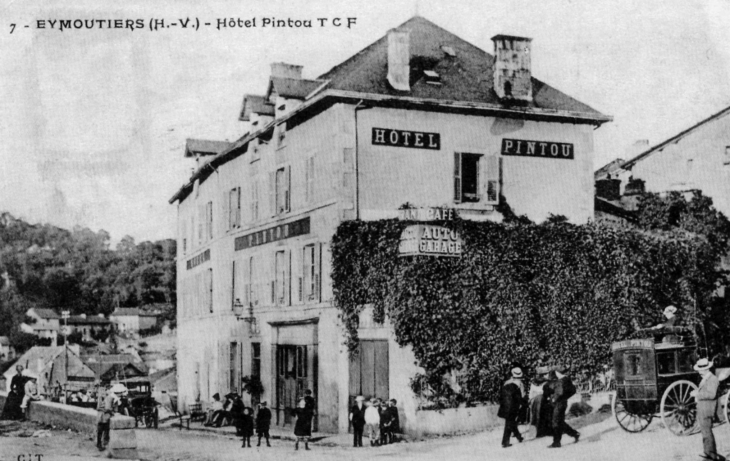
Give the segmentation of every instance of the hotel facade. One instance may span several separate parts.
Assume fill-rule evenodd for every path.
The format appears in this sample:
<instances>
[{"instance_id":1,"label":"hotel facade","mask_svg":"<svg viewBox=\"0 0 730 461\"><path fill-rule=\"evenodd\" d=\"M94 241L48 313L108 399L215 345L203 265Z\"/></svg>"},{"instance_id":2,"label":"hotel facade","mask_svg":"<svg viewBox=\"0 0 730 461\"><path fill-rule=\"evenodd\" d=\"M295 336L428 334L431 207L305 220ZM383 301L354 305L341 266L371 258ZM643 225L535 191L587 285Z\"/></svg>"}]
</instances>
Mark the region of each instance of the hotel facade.
<instances>
[{"instance_id":1,"label":"hotel facade","mask_svg":"<svg viewBox=\"0 0 730 461\"><path fill-rule=\"evenodd\" d=\"M191 179L170 200L178 207L178 381L181 402L210 401L214 393L242 392L242 377L259 377L265 390L257 399L269 402L276 425L291 425L290 412L306 388L313 390L317 407L315 430L340 433L348 430L348 408L355 395L397 398L403 428L409 432L418 406L408 384L418 369L410 349L399 347L387 322L375 324L367 308L360 318L360 353L348 356L330 279L330 242L339 224L348 219L372 220L397 217L402 205L453 210L465 219L501 221L502 217L495 208L502 199L516 212L539 222L554 213L581 224L593 217L593 131L610 118L531 77L530 38L500 35L493 38L494 57L421 17L414 17L317 79L303 79L302 67L275 62L265 95L245 95L240 116L250 130L233 144L190 140L185 153L200 162Z\"/></svg>"}]
</instances>

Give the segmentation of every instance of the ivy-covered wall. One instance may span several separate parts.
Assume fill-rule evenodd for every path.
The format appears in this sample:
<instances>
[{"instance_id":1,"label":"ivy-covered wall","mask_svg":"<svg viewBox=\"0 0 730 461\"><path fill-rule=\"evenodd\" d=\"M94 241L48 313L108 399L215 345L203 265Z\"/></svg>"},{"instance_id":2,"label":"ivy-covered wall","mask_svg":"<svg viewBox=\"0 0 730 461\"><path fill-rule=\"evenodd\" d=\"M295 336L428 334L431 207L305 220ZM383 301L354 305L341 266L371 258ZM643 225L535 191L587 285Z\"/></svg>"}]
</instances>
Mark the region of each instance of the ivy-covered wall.
<instances>
[{"instance_id":1,"label":"ivy-covered wall","mask_svg":"<svg viewBox=\"0 0 730 461\"><path fill-rule=\"evenodd\" d=\"M576 226L557 220L538 225L515 219L511 224L481 223L459 220L439 224L457 230L465 243L461 258L401 257L397 254L401 230L410 223L394 220L368 222L350 221L341 224L332 241L334 299L344 325L347 345L352 352L357 346L358 315L365 304L373 304L375 321L388 316L400 346L411 345L419 365L426 370L426 375L414 377L411 388L418 393L428 386L431 399L453 403L495 400L511 362L518 361L530 369L546 358L572 365L573 370L600 371L610 360L610 343L630 336L638 325L655 324L662 320L661 312L668 303L678 306L685 324L702 322L716 284L717 255L704 238L684 232L653 232L588 225ZM459 374L459 385L449 385L444 376Z\"/></svg>"}]
</instances>

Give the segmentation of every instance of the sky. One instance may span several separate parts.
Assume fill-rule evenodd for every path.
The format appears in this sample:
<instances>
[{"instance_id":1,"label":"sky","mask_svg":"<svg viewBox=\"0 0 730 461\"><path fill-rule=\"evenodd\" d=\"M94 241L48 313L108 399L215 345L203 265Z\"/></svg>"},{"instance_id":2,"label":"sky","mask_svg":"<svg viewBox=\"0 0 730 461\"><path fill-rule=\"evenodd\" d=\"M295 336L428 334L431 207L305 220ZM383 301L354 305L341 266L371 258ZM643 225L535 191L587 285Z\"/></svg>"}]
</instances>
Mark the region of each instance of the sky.
<instances>
[{"instance_id":1,"label":"sky","mask_svg":"<svg viewBox=\"0 0 730 461\"><path fill-rule=\"evenodd\" d=\"M390 0L349 1L321 0L303 2L273 0L221 1L79 1L31 2L15 0L0 4L0 209L34 223L46 222L68 228L80 226L109 231L113 244L127 234L140 241L175 237L176 207L167 202L189 178L195 161L183 157L186 138L237 140L247 128L237 119L244 93L264 94L272 61L304 65L304 78L315 78L384 35L416 13L491 53L491 37L499 33L532 37L532 75L615 119L595 131L595 169L616 158L629 158L631 145L643 138L652 146L730 105L730 0L657 0L615 1L414 0L398 2ZM313 28L262 27L264 18L312 20ZM186 18L201 21L199 30L177 26L149 31L149 20L164 19L168 25ZM59 20L105 20L91 29L59 29ZM256 27L217 27L218 19L256 19ZM144 29L113 29L106 20L140 20ZM351 27L332 25L334 18L357 18ZM320 28L317 18L328 18L325 26Z\"/></svg>"}]
</instances>

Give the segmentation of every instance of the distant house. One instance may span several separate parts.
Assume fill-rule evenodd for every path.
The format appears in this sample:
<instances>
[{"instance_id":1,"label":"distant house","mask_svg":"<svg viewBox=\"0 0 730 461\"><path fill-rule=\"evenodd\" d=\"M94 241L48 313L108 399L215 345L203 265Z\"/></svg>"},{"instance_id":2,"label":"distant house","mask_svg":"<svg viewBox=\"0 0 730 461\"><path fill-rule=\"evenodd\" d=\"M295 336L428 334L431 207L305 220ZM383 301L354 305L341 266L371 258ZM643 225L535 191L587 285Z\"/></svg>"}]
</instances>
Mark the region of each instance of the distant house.
<instances>
[{"instance_id":1,"label":"distant house","mask_svg":"<svg viewBox=\"0 0 730 461\"><path fill-rule=\"evenodd\" d=\"M74 347L65 348L61 346L51 347L34 346L16 360L15 365L21 365L26 369L38 376L38 384L40 392L48 397L54 394L54 388L58 385L65 386L70 390L77 390L83 388L88 388L93 385L95 378L94 372L83 363ZM8 386L15 372L15 366L11 366L4 374Z\"/></svg>"},{"instance_id":2,"label":"distant house","mask_svg":"<svg viewBox=\"0 0 730 461\"><path fill-rule=\"evenodd\" d=\"M71 316L67 321L70 328L70 332L81 332L84 341L90 341L94 340L94 335L102 331L110 331L112 324L112 322L101 314L88 316L85 314L81 314L77 316Z\"/></svg>"},{"instance_id":3,"label":"distant house","mask_svg":"<svg viewBox=\"0 0 730 461\"><path fill-rule=\"evenodd\" d=\"M110 316L111 321L115 324L119 332L136 332L154 327L157 323L159 314L158 313L146 311L139 308L117 308Z\"/></svg>"},{"instance_id":4,"label":"distant house","mask_svg":"<svg viewBox=\"0 0 730 461\"><path fill-rule=\"evenodd\" d=\"M148 375L148 370L146 365L136 357L130 354L115 354L111 355L90 355L81 357L84 362L94 373L97 380L104 384L117 380L121 380Z\"/></svg>"},{"instance_id":5,"label":"distant house","mask_svg":"<svg viewBox=\"0 0 730 461\"><path fill-rule=\"evenodd\" d=\"M21 331L35 335L41 338L50 338L52 341L52 345L56 345L60 327L60 321L61 317L53 309L35 308L31 308L26 312L26 316L35 321L31 323L22 323L20 326Z\"/></svg>"},{"instance_id":6,"label":"distant house","mask_svg":"<svg viewBox=\"0 0 730 461\"><path fill-rule=\"evenodd\" d=\"M0 362L9 361L14 360L16 353L15 348L11 345L8 336L0 336Z\"/></svg>"}]
</instances>

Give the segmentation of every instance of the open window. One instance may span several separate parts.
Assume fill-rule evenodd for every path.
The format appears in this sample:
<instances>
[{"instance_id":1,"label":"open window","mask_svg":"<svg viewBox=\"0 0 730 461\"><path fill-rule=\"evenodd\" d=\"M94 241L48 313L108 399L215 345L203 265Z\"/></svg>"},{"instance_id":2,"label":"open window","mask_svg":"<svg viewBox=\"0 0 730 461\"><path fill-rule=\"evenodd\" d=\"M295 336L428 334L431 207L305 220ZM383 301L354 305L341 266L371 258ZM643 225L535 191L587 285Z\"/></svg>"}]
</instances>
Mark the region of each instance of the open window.
<instances>
[{"instance_id":1,"label":"open window","mask_svg":"<svg viewBox=\"0 0 730 461\"><path fill-rule=\"evenodd\" d=\"M454 156L454 199L456 203L480 203L494 205L498 203L499 191L499 158L495 155L487 155L456 152Z\"/></svg>"},{"instance_id":2,"label":"open window","mask_svg":"<svg viewBox=\"0 0 730 461\"><path fill-rule=\"evenodd\" d=\"M276 205L275 203L276 208L275 213L280 214L291 211L291 199L290 195L291 187L291 171L289 166L283 168L279 168L276 172L275 181Z\"/></svg>"}]
</instances>

